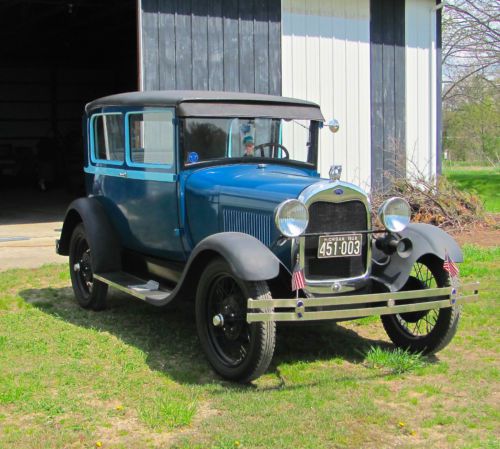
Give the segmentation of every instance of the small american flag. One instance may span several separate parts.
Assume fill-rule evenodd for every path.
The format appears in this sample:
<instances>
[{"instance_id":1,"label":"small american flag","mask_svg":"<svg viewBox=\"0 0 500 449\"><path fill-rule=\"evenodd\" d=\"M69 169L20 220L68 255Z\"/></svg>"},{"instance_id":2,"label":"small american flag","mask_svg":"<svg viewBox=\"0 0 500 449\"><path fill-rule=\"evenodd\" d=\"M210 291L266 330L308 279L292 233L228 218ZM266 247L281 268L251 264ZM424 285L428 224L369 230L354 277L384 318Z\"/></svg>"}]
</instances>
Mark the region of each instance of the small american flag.
<instances>
[{"instance_id":1,"label":"small american flag","mask_svg":"<svg viewBox=\"0 0 500 449\"><path fill-rule=\"evenodd\" d=\"M458 277L459 273L459 268L451 259L447 251L445 253L445 259L443 265L443 269L449 273L449 274L452 279Z\"/></svg>"},{"instance_id":2,"label":"small american flag","mask_svg":"<svg viewBox=\"0 0 500 449\"><path fill-rule=\"evenodd\" d=\"M295 267L292 274L292 291L298 291L299 289L303 289L305 286L305 280L303 272L300 268L298 260L297 261Z\"/></svg>"}]
</instances>

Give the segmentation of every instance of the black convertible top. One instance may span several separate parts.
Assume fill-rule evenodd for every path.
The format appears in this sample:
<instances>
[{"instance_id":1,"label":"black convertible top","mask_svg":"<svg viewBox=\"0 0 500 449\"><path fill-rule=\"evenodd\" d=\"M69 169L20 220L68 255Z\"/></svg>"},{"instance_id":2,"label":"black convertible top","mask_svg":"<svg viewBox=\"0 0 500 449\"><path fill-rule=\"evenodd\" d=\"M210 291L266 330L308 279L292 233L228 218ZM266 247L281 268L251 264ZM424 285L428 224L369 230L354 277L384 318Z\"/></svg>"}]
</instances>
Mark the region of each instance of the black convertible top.
<instances>
[{"instance_id":1,"label":"black convertible top","mask_svg":"<svg viewBox=\"0 0 500 449\"><path fill-rule=\"evenodd\" d=\"M140 107L150 106L163 107L177 107L177 115L186 117L191 116L216 117L230 116L247 117L279 117L289 119L307 119L325 121L318 105L308 101L278 96L260 94L210 91L187 91L176 90L172 91L156 91L130 92L108 96L94 100L86 105L85 110L87 114L99 108L115 106Z\"/></svg>"}]
</instances>

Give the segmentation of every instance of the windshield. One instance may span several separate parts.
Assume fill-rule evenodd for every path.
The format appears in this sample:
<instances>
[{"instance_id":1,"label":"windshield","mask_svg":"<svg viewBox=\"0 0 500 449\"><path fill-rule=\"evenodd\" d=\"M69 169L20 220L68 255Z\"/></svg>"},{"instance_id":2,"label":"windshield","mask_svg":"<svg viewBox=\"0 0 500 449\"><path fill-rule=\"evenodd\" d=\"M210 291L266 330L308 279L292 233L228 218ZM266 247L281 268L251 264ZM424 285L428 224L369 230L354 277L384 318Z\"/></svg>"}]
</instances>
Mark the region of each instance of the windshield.
<instances>
[{"instance_id":1,"label":"windshield","mask_svg":"<svg viewBox=\"0 0 500 449\"><path fill-rule=\"evenodd\" d=\"M316 166L317 142L318 128L319 122L307 120L288 120L272 118L183 118L181 126L181 136L183 151L183 160L185 165L195 164L205 162L235 159L253 160L257 158L301 162Z\"/></svg>"}]
</instances>

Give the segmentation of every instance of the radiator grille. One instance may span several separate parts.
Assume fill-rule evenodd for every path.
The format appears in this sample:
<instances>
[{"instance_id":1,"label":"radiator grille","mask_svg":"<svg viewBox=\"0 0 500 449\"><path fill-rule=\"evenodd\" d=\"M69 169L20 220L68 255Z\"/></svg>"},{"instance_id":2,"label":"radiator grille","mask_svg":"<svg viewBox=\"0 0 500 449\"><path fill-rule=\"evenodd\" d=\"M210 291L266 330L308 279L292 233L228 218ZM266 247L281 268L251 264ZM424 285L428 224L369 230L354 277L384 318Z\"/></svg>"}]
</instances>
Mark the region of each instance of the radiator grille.
<instances>
[{"instance_id":1,"label":"radiator grille","mask_svg":"<svg viewBox=\"0 0 500 449\"><path fill-rule=\"evenodd\" d=\"M316 202L309 206L309 223L306 233L318 233L367 230L368 225L366 206L360 201L351 201L342 203ZM315 280L358 277L364 274L366 270L368 236L363 234L362 255L355 257L317 259L319 236L305 237L304 266L304 272L307 279Z\"/></svg>"},{"instance_id":2,"label":"radiator grille","mask_svg":"<svg viewBox=\"0 0 500 449\"><path fill-rule=\"evenodd\" d=\"M223 230L226 232L239 232L248 234L253 236L259 240L267 246L271 246L271 239L272 219L271 215L259 213L233 208L223 208Z\"/></svg>"}]
</instances>

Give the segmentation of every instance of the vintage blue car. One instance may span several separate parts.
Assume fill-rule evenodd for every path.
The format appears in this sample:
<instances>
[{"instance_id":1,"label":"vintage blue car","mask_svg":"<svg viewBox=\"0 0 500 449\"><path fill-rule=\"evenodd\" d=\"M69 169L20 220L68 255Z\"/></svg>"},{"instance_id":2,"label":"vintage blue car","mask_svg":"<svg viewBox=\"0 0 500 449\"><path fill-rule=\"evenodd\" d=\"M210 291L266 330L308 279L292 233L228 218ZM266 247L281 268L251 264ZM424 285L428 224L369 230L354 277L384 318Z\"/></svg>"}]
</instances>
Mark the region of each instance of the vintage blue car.
<instances>
[{"instance_id":1,"label":"vintage blue car","mask_svg":"<svg viewBox=\"0 0 500 449\"><path fill-rule=\"evenodd\" d=\"M96 310L105 309L108 286L115 287L156 306L194 298L198 336L211 366L224 378L247 382L261 375L268 367L275 349L276 322L323 320L344 320L380 314L387 333L396 346L423 353L434 353L449 343L457 329L461 303L477 299L477 284L458 285L456 264L462 261L461 249L451 237L438 228L422 224L410 224L410 208L403 198L390 198L380 207L379 218L384 227L373 229L368 195L358 187L340 180L341 169L333 166L329 180L318 177L318 133L338 130L335 120L324 126L324 118L317 104L288 98L252 94L185 91L124 93L95 100L86 106L84 139L86 143L84 167L87 197L75 200L68 209L56 252L68 256L74 295L81 306Z\"/></svg>"}]
</instances>

